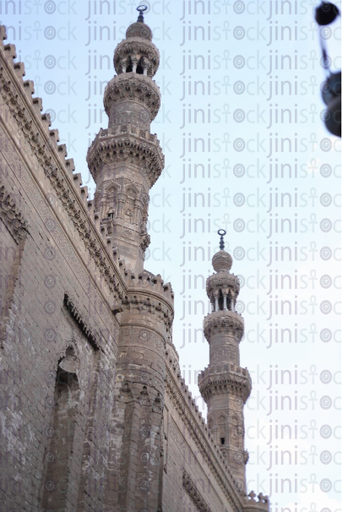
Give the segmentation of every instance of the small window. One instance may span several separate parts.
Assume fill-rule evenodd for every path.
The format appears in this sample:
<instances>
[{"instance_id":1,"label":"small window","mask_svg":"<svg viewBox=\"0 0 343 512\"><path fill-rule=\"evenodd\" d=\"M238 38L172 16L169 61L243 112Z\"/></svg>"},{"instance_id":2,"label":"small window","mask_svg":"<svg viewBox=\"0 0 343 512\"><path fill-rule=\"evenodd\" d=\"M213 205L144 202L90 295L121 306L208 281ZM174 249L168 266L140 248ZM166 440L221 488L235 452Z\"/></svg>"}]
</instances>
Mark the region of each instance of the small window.
<instances>
[{"instance_id":1,"label":"small window","mask_svg":"<svg viewBox=\"0 0 343 512\"><path fill-rule=\"evenodd\" d=\"M224 445L225 443L225 439L223 436L221 439L221 445Z\"/></svg>"}]
</instances>

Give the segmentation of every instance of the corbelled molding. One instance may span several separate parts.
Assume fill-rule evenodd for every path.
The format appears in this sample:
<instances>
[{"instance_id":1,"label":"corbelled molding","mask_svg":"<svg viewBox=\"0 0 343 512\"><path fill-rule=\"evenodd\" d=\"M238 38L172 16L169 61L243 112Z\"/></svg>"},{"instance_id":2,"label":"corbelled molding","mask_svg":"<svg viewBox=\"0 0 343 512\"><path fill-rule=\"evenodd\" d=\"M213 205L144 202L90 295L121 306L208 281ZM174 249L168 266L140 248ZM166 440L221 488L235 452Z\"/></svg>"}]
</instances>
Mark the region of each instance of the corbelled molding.
<instances>
[{"instance_id":1,"label":"corbelled molding","mask_svg":"<svg viewBox=\"0 0 343 512\"><path fill-rule=\"evenodd\" d=\"M233 274L226 272L219 272L208 277L206 283L206 291L209 298L216 294L216 291L218 296L220 290L227 294L229 290L234 293L234 295L238 296L240 289L240 283L238 278Z\"/></svg>"},{"instance_id":2,"label":"corbelled molding","mask_svg":"<svg viewBox=\"0 0 343 512\"><path fill-rule=\"evenodd\" d=\"M212 395L229 394L229 393L233 396L241 398L245 404L250 395L252 386L251 378L247 370L232 364L228 364L220 366L209 366L199 375L198 380L199 389L203 397L207 398Z\"/></svg>"},{"instance_id":3,"label":"corbelled molding","mask_svg":"<svg viewBox=\"0 0 343 512\"><path fill-rule=\"evenodd\" d=\"M241 341L244 331L244 320L241 315L237 313L232 311L227 311L222 310L214 312L207 315L204 320L204 331L205 337L209 342L211 335L219 333L226 333L231 332L237 341Z\"/></svg>"},{"instance_id":4,"label":"corbelled molding","mask_svg":"<svg viewBox=\"0 0 343 512\"><path fill-rule=\"evenodd\" d=\"M156 316L160 322L164 324L168 333L171 329L174 316L174 309L173 305L174 295L170 283L165 284L160 275L156 276L145 270L137 276L133 273L124 270L124 276L127 286L128 294L122 301L123 311L137 312Z\"/></svg>"},{"instance_id":5,"label":"corbelled molding","mask_svg":"<svg viewBox=\"0 0 343 512\"><path fill-rule=\"evenodd\" d=\"M151 135L145 130L141 130L135 126L130 124L112 127L114 128L107 130L101 129L88 150L87 156L87 160L90 171L96 182L98 172L103 165L116 163L119 165L129 157L134 159L141 171L145 174L149 181L150 187L155 183L161 174L164 167L164 155L155 135Z\"/></svg>"},{"instance_id":6,"label":"corbelled molding","mask_svg":"<svg viewBox=\"0 0 343 512\"><path fill-rule=\"evenodd\" d=\"M25 238L28 232L28 223L24 218L22 213L19 209L12 195L6 190L5 186L0 184L0 217L17 244L24 238Z\"/></svg>"},{"instance_id":7,"label":"corbelled molding","mask_svg":"<svg viewBox=\"0 0 343 512\"><path fill-rule=\"evenodd\" d=\"M89 326L87 322L75 305L73 301L68 294L65 294L63 302L68 311L88 340L95 350L99 349L101 345L100 340L98 334L93 331Z\"/></svg>"},{"instance_id":8,"label":"corbelled molding","mask_svg":"<svg viewBox=\"0 0 343 512\"><path fill-rule=\"evenodd\" d=\"M114 60L113 60L115 69L118 75L124 72L123 68L126 69L130 63L128 58L132 56L139 61L142 57L147 60L147 76L154 76L159 66L159 52L155 45L152 42L138 36L127 38L117 45L114 56Z\"/></svg>"},{"instance_id":9,"label":"corbelled molding","mask_svg":"<svg viewBox=\"0 0 343 512\"><path fill-rule=\"evenodd\" d=\"M200 512L212 512L209 506L208 506L197 488L197 487L191 478L185 470L183 472L183 486L196 506L199 511Z\"/></svg>"},{"instance_id":10,"label":"corbelled molding","mask_svg":"<svg viewBox=\"0 0 343 512\"><path fill-rule=\"evenodd\" d=\"M48 116L37 114L42 110L40 98L32 98L33 88L33 83L29 81L23 82L22 77L25 73L23 63L14 64L13 60L16 55L14 45L1 45L2 41L5 37L4 27L1 27L0 48L0 93L12 116L52 186L85 246L95 264L114 296L115 300L120 299L126 295L125 285L112 257L108 252L107 245L88 213L87 207L84 200L81 196L82 189L77 189L72 181L74 176L71 172L72 161L66 160L62 161L58 151L66 147L57 145L58 134L56 130L49 130Z\"/></svg>"},{"instance_id":11,"label":"corbelled molding","mask_svg":"<svg viewBox=\"0 0 343 512\"><path fill-rule=\"evenodd\" d=\"M110 116L110 112L114 104L127 100L138 102L145 106L150 112L151 118L149 122L155 118L160 108L161 100L160 90L154 81L149 77L131 72L125 73L116 76L107 84L104 95L104 104L107 115Z\"/></svg>"}]
</instances>

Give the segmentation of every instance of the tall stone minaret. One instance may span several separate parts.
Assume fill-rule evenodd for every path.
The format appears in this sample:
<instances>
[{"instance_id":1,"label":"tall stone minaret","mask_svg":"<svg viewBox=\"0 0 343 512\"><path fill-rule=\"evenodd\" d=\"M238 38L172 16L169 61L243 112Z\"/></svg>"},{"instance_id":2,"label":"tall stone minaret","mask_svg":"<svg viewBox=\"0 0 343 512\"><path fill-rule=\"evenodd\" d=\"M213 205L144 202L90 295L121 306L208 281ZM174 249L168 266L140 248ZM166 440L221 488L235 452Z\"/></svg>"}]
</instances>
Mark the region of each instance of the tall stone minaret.
<instances>
[{"instance_id":1,"label":"tall stone minaret","mask_svg":"<svg viewBox=\"0 0 343 512\"><path fill-rule=\"evenodd\" d=\"M151 30L144 22L142 12L147 7L141 6L138 21L128 27L125 39L116 47L114 55L114 66L117 74L107 85L104 96L104 105L109 119L108 128L100 131L90 148L87 157L89 167L96 183L96 191L94 200L95 214L113 246L126 287L126 296L121 298L120 308L114 309L120 328L117 339L116 392L113 403L112 420L109 426L110 454L107 470L107 491L102 504L110 510L130 512L162 512L163 450L163 424L165 361L165 346L170 337L173 317L173 294L170 285L163 282L160 275L154 275L143 268L144 254L149 242L147 227L149 191L160 175L164 166L164 158L156 136L150 133L150 124L157 114L160 106L160 95L159 88L152 79L159 65L159 52L153 43Z\"/></svg>"},{"instance_id":2,"label":"tall stone minaret","mask_svg":"<svg viewBox=\"0 0 343 512\"><path fill-rule=\"evenodd\" d=\"M240 288L239 279L233 274L229 272L232 265L232 256L224 250L223 235L227 233L223 230L218 230L221 236L220 245L220 251L213 256L212 263L215 273L207 279L206 290L212 306L212 312L204 318L204 334L210 346L210 365L199 375L198 382L200 391L208 407L208 425L227 461L236 480L237 487L246 493L245 466L249 455L244 449L244 425L243 408L251 390L251 380L248 370L240 367L239 345L244 332L244 320L235 310L236 301Z\"/></svg>"},{"instance_id":3,"label":"tall stone minaret","mask_svg":"<svg viewBox=\"0 0 343 512\"><path fill-rule=\"evenodd\" d=\"M159 67L159 51L152 42L152 31L144 22L141 11L137 22L129 26L126 32L126 38L116 48L114 56L114 66L117 73L108 83L104 95L104 107L109 118L108 129L100 130L88 151L87 158L88 165L96 184L96 190L94 200L94 211L114 243L117 254L125 263L126 267L138 272L142 271L145 251L151 241L146 229L148 214L149 191L160 175L164 166L164 157L156 136L150 133L150 125L160 109L160 90L152 78Z\"/></svg>"}]
</instances>

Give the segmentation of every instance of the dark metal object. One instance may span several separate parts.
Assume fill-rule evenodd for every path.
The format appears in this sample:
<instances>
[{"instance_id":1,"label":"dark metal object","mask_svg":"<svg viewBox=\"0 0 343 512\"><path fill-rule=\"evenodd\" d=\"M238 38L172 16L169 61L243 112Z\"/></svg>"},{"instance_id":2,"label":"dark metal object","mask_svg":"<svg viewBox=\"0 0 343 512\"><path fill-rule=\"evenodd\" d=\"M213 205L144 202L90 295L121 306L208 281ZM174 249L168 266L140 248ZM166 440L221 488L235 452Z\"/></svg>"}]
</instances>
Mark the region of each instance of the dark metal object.
<instances>
[{"instance_id":1,"label":"dark metal object","mask_svg":"<svg viewBox=\"0 0 343 512\"><path fill-rule=\"evenodd\" d=\"M220 235L220 245L219 243L220 250L224 250L224 236L226 235L226 231L222 229L221 229L217 231L218 235Z\"/></svg>"},{"instance_id":2,"label":"dark metal object","mask_svg":"<svg viewBox=\"0 0 343 512\"><path fill-rule=\"evenodd\" d=\"M327 73L327 77L321 88L322 96L324 102L328 107L325 113L324 120L326 126L330 133L341 138L341 71L333 73L330 70L330 61L325 40L322 35L322 31L320 29L320 41L322 52L322 60L323 66ZM315 15L315 20L320 27L331 24L340 15L339 8L330 2L322 2L320 6L316 8Z\"/></svg>"},{"instance_id":3,"label":"dark metal object","mask_svg":"<svg viewBox=\"0 0 343 512\"><path fill-rule=\"evenodd\" d=\"M139 15L137 21L142 23L144 22L143 11L144 13L147 9L147 6L145 5L141 5L136 8L136 9L139 13Z\"/></svg>"}]
</instances>

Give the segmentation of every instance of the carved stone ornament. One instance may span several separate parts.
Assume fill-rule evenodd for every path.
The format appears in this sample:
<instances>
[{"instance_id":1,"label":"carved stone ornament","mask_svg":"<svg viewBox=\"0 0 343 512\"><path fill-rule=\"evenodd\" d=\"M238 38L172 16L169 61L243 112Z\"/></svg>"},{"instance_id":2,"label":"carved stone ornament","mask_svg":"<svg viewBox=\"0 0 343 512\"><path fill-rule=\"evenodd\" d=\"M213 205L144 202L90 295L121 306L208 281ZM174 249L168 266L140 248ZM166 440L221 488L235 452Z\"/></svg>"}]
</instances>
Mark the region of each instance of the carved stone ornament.
<instances>
[{"instance_id":1,"label":"carved stone ornament","mask_svg":"<svg viewBox=\"0 0 343 512\"><path fill-rule=\"evenodd\" d=\"M72 301L68 294L64 294L64 304L70 314L74 319L82 331L86 336L88 340L95 350L98 350L100 346L99 337L87 324L87 323Z\"/></svg>"},{"instance_id":2,"label":"carved stone ornament","mask_svg":"<svg viewBox=\"0 0 343 512\"><path fill-rule=\"evenodd\" d=\"M250 395L252 386L251 378L247 370L231 364L221 366L210 366L200 373L198 379L198 383L201 394L206 400L210 395L229 394L242 398L244 404Z\"/></svg>"},{"instance_id":3,"label":"carved stone ornament","mask_svg":"<svg viewBox=\"0 0 343 512\"><path fill-rule=\"evenodd\" d=\"M147 251L146 250L150 244L150 235L147 233L142 236L142 240L140 246L143 252Z\"/></svg>"},{"instance_id":4,"label":"carved stone ornament","mask_svg":"<svg viewBox=\"0 0 343 512\"><path fill-rule=\"evenodd\" d=\"M161 98L160 91L155 82L146 76L131 72L116 76L107 83L104 95L104 105L107 115L110 116L110 112L114 104L126 100L137 101L141 103L150 110L152 121L156 116L160 108Z\"/></svg>"},{"instance_id":5,"label":"carved stone ornament","mask_svg":"<svg viewBox=\"0 0 343 512\"><path fill-rule=\"evenodd\" d=\"M125 69L129 66L130 62L129 60L131 56L135 56L138 62L143 58L146 59L147 72L148 76L154 76L159 66L159 51L153 43L139 36L136 36L122 41L116 48L114 56L114 66L117 74L125 73Z\"/></svg>"},{"instance_id":6,"label":"carved stone ornament","mask_svg":"<svg viewBox=\"0 0 343 512\"><path fill-rule=\"evenodd\" d=\"M183 471L183 485L185 489L194 503L197 508L198 512L211 512L211 510L209 506L208 506L198 490L197 487L190 477L186 471Z\"/></svg>"},{"instance_id":7,"label":"carved stone ornament","mask_svg":"<svg viewBox=\"0 0 343 512\"><path fill-rule=\"evenodd\" d=\"M249 512L268 511L269 509L269 500L268 496L264 496L261 492L257 495L254 491L252 491L247 495L245 497L244 512Z\"/></svg>"},{"instance_id":8,"label":"carved stone ornament","mask_svg":"<svg viewBox=\"0 0 343 512\"><path fill-rule=\"evenodd\" d=\"M87 209L81 197L81 189L77 189L73 184L70 172L73 168L73 160L63 160L58 153L58 147L55 138L57 131L46 128L34 109L34 102L42 104L40 98L32 98L25 102L21 96L25 96L24 87L28 87L28 92L34 93L33 84L30 80L20 84L19 79L11 77L8 61L2 58L2 51L0 51L1 62L4 64L0 66L0 93L28 144L58 197L62 203L75 228L94 262L115 298L124 296L124 287L121 281L121 277L115 266L112 258L108 252L100 234L88 214ZM14 45L5 45L4 49L15 56Z\"/></svg>"},{"instance_id":9,"label":"carved stone ornament","mask_svg":"<svg viewBox=\"0 0 343 512\"><path fill-rule=\"evenodd\" d=\"M121 160L129 158L133 158L137 160L137 164L142 173L148 178L150 187L155 183L161 174L164 167L164 156L160 147L156 139L152 141L141 136L130 129L130 135L123 134L120 130L120 126L119 129L110 134L108 130L100 130L89 149L87 155L88 166L94 180L97 181L97 177L102 165L111 164L116 164ZM127 127L132 128L129 124Z\"/></svg>"},{"instance_id":10,"label":"carved stone ornament","mask_svg":"<svg viewBox=\"0 0 343 512\"><path fill-rule=\"evenodd\" d=\"M26 237L28 230L28 223L24 219L22 214L17 207L16 203L11 195L6 191L5 186L0 184L0 217L11 234L16 242L17 244L22 239Z\"/></svg>"},{"instance_id":11,"label":"carved stone ornament","mask_svg":"<svg viewBox=\"0 0 343 512\"><path fill-rule=\"evenodd\" d=\"M230 332L234 335L235 339L239 342L243 336L244 328L244 319L237 313L230 311L217 311L209 314L205 317L204 322L204 333L207 340L209 341L212 334L219 333L226 333Z\"/></svg>"},{"instance_id":12,"label":"carved stone ornament","mask_svg":"<svg viewBox=\"0 0 343 512\"><path fill-rule=\"evenodd\" d=\"M238 278L233 274L228 273L223 271L212 275L207 278L206 285L206 291L209 298L211 299L213 295L214 291L225 290L228 294L228 290L232 290L236 296L239 294L240 288L240 283Z\"/></svg>"}]
</instances>

